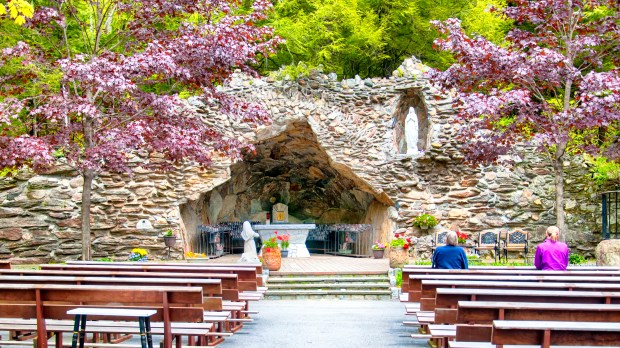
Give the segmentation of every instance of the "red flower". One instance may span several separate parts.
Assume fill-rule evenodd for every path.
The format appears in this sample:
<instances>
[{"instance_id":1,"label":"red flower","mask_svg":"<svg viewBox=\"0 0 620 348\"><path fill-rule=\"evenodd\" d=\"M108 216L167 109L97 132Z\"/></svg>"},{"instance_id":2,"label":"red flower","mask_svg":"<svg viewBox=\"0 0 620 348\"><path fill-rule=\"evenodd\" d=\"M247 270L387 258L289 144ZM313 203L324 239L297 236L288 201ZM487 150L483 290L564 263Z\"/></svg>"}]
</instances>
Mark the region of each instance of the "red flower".
<instances>
[{"instance_id":1,"label":"red flower","mask_svg":"<svg viewBox=\"0 0 620 348\"><path fill-rule=\"evenodd\" d=\"M406 250L409 248L409 244L404 244L403 248Z\"/></svg>"}]
</instances>

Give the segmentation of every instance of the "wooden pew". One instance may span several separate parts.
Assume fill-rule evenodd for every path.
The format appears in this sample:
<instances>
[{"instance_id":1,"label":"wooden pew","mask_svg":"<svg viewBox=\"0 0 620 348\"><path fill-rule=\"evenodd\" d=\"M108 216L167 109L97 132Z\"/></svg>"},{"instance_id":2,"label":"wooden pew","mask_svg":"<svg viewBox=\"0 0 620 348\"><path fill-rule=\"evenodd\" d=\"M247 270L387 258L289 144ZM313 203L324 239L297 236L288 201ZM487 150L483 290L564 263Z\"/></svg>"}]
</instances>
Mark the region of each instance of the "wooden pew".
<instances>
[{"instance_id":1,"label":"wooden pew","mask_svg":"<svg viewBox=\"0 0 620 348\"><path fill-rule=\"evenodd\" d=\"M203 267L182 265L174 267L170 266L161 266L154 264L134 263L134 265L105 265L106 263L102 262L95 265L81 265L59 264L44 264L40 265L41 270L68 270L91 271L130 271L153 272L170 272L193 273L201 273L199 274L212 273L237 274L239 287L243 291L257 291L257 278L255 269L244 267L227 267L213 266Z\"/></svg>"},{"instance_id":2,"label":"wooden pew","mask_svg":"<svg viewBox=\"0 0 620 348\"><path fill-rule=\"evenodd\" d=\"M152 263L159 266L165 266L176 267L180 266L193 267L241 267L253 269L256 271L257 278L258 282L257 286L264 286L262 279L263 268L261 263L195 263L163 262L159 263ZM85 265L135 265L135 262L113 262L91 261L67 261L66 264Z\"/></svg>"},{"instance_id":3,"label":"wooden pew","mask_svg":"<svg viewBox=\"0 0 620 348\"><path fill-rule=\"evenodd\" d=\"M37 343L38 348L47 348L48 331L46 325L46 319L74 319L65 312L73 308L88 306L106 306L118 308L133 307L146 307L158 310L161 315L158 319L163 322L164 348L171 348L173 335L171 321L202 321L203 315L203 309L190 307L202 303L203 296L201 288L193 287L159 287L137 286L71 285L35 284L0 284L0 318L36 319ZM208 332L204 332L205 336L212 334ZM104 321L108 318L97 318ZM203 329L208 326L200 325ZM57 345L62 343L57 340Z\"/></svg>"},{"instance_id":4,"label":"wooden pew","mask_svg":"<svg viewBox=\"0 0 620 348\"><path fill-rule=\"evenodd\" d=\"M421 275L413 274L409 276L409 291L410 303L421 298L422 284L422 280L436 280L475 281L487 281L526 282L563 283L575 282L590 283L620 283L620 278L605 276L548 275L527 275L511 276L507 275L465 274L453 274Z\"/></svg>"},{"instance_id":5,"label":"wooden pew","mask_svg":"<svg viewBox=\"0 0 620 348\"><path fill-rule=\"evenodd\" d=\"M456 312L459 301L525 302L556 303L608 304L620 304L620 292L582 291L564 291L560 297L557 291L535 290L517 290L519 291L500 289L477 289L459 288L455 289L447 288L438 288L435 303L431 308L424 308L424 302L420 310L432 310L439 309Z\"/></svg>"},{"instance_id":6,"label":"wooden pew","mask_svg":"<svg viewBox=\"0 0 620 348\"><path fill-rule=\"evenodd\" d=\"M123 271L97 271L65 270L34 270L18 269L4 270L0 269L0 275L18 275L26 277L31 276L94 276L124 278L172 278L187 279L192 278L221 280L222 290L222 299L232 301L239 301L239 294L238 279L236 274L220 273L206 273L202 274L192 273L165 272Z\"/></svg>"},{"instance_id":7,"label":"wooden pew","mask_svg":"<svg viewBox=\"0 0 620 348\"><path fill-rule=\"evenodd\" d=\"M0 283L29 284L56 284L89 285L150 286L179 286L200 287L203 291L204 297L201 306L205 312L203 318L204 321L215 324L214 332L236 332L243 327L243 323L253 321L249 318L242 318L239 312L224 311L221 295L221 279L181 278L168 278L156 277L158 278L128 277L123 278L115 277L99 277L96 272L91 272L91 276L77 276L65 275L61 276L53 275L49 275L45 272L38 271L38 275L22 276L0 275ZM209 343L214 345L222 342L224 337L219 337L211 336Z\"/></svg>"},{"instance_id":8,"label":"wooden pew","mask_svg":"<svg viewBox=\"0 0 620 348\"><path fill-rule=\"evenodd\" d=\"M498 345L519 344L538 345L542 348L548 348L552 345L575 346L581 347L586 346L617 346L620 339L620 325L616 322L607 323L601 322L574 322L552 321L519 321L497 320L493 322L493 328L492 343Z\"/></svg>"},{"instance_id":9,"label":"wooden pew","mask_svg":"<svg viewBox=\"0 0 620 348\"><path fill-rule=\"evenodd\" d=\"M461 274L480 275L514 276L517 275L543 275L584 276L601 276L620 277L620 270L616 267L605 267L597 268L593 267L571 268L565 271L546 271L538 270L531 266L523 267L501 267L479 266L464 270L462 269L438 269L427 266L421 267L406 266L403 269L403 282L401 288L403 293L409 292L411 288L411 283L407 281L410 275L438 275L442 274L447 275Z\"/></svg>"},{"instance_id":10,"label":"wooden pew","mask_svg":"<svg viewBox=\"0 0 620 348\"><path fill-rule=\"evenodd\" d=\"M580 291L620 291L620 281L616 283L581 283L579 279L575 279L576 282L539 282L517 281L491 281L449 280L422 280L422 288L421 292L416 292L414 296L421 294L421 297L416 300L420 301L423 298L435 298L437 288L459 288L486 289L533 290Z\"/></svg>"},{"instance_id":11,"label":"wooden pew","mask_svg":"<svg viewBox=\"0 0 620 348\"><path fill-rule=\"evenodd\" d=\"M459 301L456 328L456 341L465 341L491 342L492 333L491 326L494 320L557 321L616 322L620 322L620 305L606 304L547 303L518 302Z\"/></svg>"}]
</instances>

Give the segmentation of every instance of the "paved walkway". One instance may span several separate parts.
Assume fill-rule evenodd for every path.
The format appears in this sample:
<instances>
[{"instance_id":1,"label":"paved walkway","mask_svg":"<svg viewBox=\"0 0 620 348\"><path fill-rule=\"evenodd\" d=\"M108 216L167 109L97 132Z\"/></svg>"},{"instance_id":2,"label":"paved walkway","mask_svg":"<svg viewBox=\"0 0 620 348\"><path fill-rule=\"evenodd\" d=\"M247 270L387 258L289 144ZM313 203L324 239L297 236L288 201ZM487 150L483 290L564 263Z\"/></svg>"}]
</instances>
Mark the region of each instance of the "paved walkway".
<instances>
[{"instance_id":1,"label":"paved walkway","mask_svg":"<svg viewBox=\"0 0 620 348\"><path fill-rule=\"evenodd\" d=\"M320 273L338 272L345 273L376 272L387 272L389 267L389 259L357 258L340 256L316 254L312 254L309 258L283 258L280 272L284 273L289 272ZM208 263L234 263L238 261L241 255L226 255L222 257L209 260Z\"/></svg>"},{"instance_id":2,"label":"paved walkway","mask_svg":"<svg viewBox=\"0 0 620 348\"><path fill-rule=\"evenodd\" d=\"M280 347L345 348L371 347L375 348L392 347L428 347L427 341L411 339L410 334L418 332L416 328L403 326L402 321L406 319L404 313L404 305L397 301L314 300L263 300L251 304L251 309L260 311L254 317L254 322L243 326L242 330L227 338L219 347L270 348Z\"/></svg>"}]
</instances>

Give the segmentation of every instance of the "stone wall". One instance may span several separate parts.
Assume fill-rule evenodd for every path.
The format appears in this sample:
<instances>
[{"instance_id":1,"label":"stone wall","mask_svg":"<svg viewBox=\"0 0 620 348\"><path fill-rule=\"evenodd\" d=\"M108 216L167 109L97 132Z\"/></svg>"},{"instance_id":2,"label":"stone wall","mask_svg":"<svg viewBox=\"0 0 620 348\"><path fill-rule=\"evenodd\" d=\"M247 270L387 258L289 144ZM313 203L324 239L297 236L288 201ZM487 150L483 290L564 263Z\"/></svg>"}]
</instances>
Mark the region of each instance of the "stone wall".
<instances>
[{"instance_id":1,"label":"stone wall","mask_svg":"<svg viewBox=\"0 0 620 348\"><path fill-rule=\"evenodd\" d=\"M376 228L372 239L387 241L397 228L419 238L418 256L428 256L431 232L411 228L411 220L423 211L434 215L441 221L434 231L456 226L473 235L478 231L523 228L532 233L533 244L541 240L544 228L554 222L552 175L547 164L530 149L517 158L515 168L496 166L473 168L463 165L458 143L454 139L458 125L450 98L437 92L423 76L424 66L410 58L390 79L351 79L339 81L334 74L317 74L295 81L272 81L252 79L237 74L225 92L263 103L270 111L274 123L254 128L211 110L198 100L189 100L203 121L240 139L256 144L258 158L247 157L241 164L220 163L205 173L190 166L165 174L138 170L133 177L105 173L96 179L93 189L93 257L125 257L133 246L147 247L156 258L164 255L163 241L157 236L167 228L181 228L183 240L172 257L181 257L181 246L188 248L197 224L226 219L248 219L258 217L267 210L275 192L278 200L292 205L291 215L302 220L326 221L345 218L354 223L371 223ZM44 175L23 174L0 182L0 257L34 261L77 259L80 254L79 208L81 181L70 169L61 167ZM570 231L567 240L574 250L590 256L599 240L600 207L580 163L568 163L572 175L567 178L567 221ZM418 115L418 153L408 154L403 143L406 114L412 107ZM322 211L312 212L300 203L305 194L313 194ZM151 220L154 229L137 231L134 226L139 219ZM274 177L274 181L254 185L263 177ZM328 188L317 189L318 182ZM298 139L311 139L306 144ZM287 158L279 162L273 158Z\"/></svg>"}]
</instances>

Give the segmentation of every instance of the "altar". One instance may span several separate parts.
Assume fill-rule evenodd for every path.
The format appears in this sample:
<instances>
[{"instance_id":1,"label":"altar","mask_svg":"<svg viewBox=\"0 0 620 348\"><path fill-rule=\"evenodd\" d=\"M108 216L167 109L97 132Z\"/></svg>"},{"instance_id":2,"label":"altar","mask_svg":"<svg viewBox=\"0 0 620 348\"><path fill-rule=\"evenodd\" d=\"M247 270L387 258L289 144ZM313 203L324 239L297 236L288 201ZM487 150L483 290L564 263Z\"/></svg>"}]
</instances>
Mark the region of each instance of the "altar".
<instances>
[{"instance_id":1,"label":"altar","mask_svg":"<svg viewBox=\"0 0 620 348\"><path fill-rule=\"evenodd\" d=\"M301 257L310 257L310 253L305 244L309 231L315 228L316 224L271 224L267 225L254 225L253 228L259 235L262 242L274 236L276 231L280 234L289 234L290 238L289 252L288 257L298 258Z\"/></svg>"},{"instance_id":2,"label":"altar","mask_svg":"<svg viewBox=\"0 0 620 348\"><path fill-rule=\"evenodd\" d=\"M263 225L254 225L253 228L259 235L263 242L268 239L275 236L275 232L277 231L279 235L289 235L289 240L288 257L296 258L303 257L310 257L310 253L305 244L310 230L315 229L317 225L313 224L288 224L288 206L279 202L272 207L272 213L268 215L267 224Z\"/></svg>"}]
</instances>

